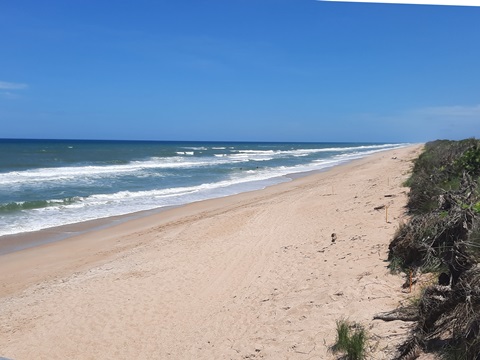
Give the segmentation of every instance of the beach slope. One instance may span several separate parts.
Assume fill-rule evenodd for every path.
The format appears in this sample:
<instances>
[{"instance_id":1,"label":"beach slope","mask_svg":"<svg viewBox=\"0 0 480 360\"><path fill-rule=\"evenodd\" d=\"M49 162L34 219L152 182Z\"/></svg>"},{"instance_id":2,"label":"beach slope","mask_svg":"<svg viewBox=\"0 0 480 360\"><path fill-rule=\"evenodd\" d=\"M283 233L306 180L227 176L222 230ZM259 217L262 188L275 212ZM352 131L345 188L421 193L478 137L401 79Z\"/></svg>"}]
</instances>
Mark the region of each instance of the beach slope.
<instances>
[{"instance_id":1,"label":"beach slope","mask_svg":"<svg viewBox=\"0 0 480 360\"><path fill-rule=\"evenodd\" d=\"M322 359L335 358L328 350L335 340L336 321L344 317L366 325L371 341L371 353L374 359L388 359L408 329L402 322L387 323L371 319L375 313L390 310L409 294L402 293L402 278L389 274L386 261L389 242L403 217L408 189L402 186L422 146L411 146L380 153L316 174L306 176L262 190L192 204L65 240L5 255L0 258L0 357L15 359Z\"/></svg>"}]
</instances>

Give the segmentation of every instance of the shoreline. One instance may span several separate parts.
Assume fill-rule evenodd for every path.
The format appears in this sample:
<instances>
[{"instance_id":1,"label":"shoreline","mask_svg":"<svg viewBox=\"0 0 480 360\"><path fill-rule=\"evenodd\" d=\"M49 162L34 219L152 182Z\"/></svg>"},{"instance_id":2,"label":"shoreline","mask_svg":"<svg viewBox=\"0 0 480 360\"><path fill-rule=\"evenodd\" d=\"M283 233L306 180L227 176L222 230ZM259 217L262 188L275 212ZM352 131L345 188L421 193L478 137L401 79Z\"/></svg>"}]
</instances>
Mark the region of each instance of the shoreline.
<instances>
[{"instance_id":1,"label":"shoreline","mask_svg":"<svg viewBox=\"0 0 480 360\"><path fill-rule=\"evenodd\" d=\"M169 146L162 141L150 146L128 146L122 150L110 145L119 151L127 151L122 161L109 159L114 152L103 150L106 145L64 146L48 142L42 144L26 146L32 154L23 156L19 163L11 168L6 164L0 177L2 190L0 248L3 240L10 242L8 249L0 250L0 254L17 250L6 237L50 229L58 232L56 228L66 225L119 216L170 206L178 206L197 201L261 189L287 179L291 173L314 171L380 151L402 147L410 144L368 143L319 143L308 145L301 143L252 143L217 147L208 145L197 147L180 144ZM57 150L59 158L50 159L41 155L36 165L21 162L30 156L34 159L49 148ZM58 159L73 157L78 160L85 151L90 154L86 162L58 163ZM16 153L20 144L14 144L6 150ZM186 154L185 149L193 149ZM63 236L55 234L57 239Z\"/></svg>"},{"instance_id":2,"label":"shoreline","mask_svg":"<svg viewBox=\"0 0 480 360\"><path fill-rule=\"evenodd\" d=\"M1 356L18 360L34 358L142 358L189 358L196 359L229 358L307 359L314 357L325 359L334 358L328 349L335 339L335 321L343 317L369 325L369 332L374 339L373 356L379 360L388 358L409 331L402 324L372 321L373 314L392 309L407 297L401 290L402 278L388 274L385 263L388 245L397 226L402 221L407 190L401 187L422 145L412 146L378 153L310 175L255 191L193 203L58 241L3 255L0 265L0 339ZM388 214L373 209L382 204L388 207ZM333 232L338 238L332 242Z\"/></svg>"},{"instance_id":3,"label":"shoreline","mask_svg":"<svg viewBox=\"0 0 480 360\"><path fill-rule=\"evenodd\" d=\"M272 178L271 180L278 178L286 179L273 184L265 186L261 188L238 193L201 200L179 205L174 205L139 211L132 213L101 218L63 225L32 231L15 234L0 236L0 257L12 253L43 245L65 240L74 237L112 227L122 223L137 219L156 215L172 209L179 208L195 203L235 196L252 192L262 191L268 188L293 181L297 179L329 171L334 168L343 166L369 157L373 155L398 149L392 149L370 154L358 159L351 160L319 169L288 174ZM407 147L416 145L407 145Z\"/></svg>"}]
</instances>

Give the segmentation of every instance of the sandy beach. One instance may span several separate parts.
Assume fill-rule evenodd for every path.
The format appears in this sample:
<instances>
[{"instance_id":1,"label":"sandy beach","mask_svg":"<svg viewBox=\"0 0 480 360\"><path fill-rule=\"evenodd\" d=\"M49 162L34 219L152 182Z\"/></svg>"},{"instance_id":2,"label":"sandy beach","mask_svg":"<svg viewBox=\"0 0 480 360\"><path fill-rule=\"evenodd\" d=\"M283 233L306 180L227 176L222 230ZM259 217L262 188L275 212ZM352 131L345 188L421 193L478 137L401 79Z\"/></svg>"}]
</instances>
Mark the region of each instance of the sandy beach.
<instances>
[{"instance_id":1,"label":"sandy beach","mask_svg":"<svg viewBox=\"0 0 480 360\"><path fill-rule=\"evenodd\" d=\"M404 217L407 189L402 186L421 147L416 145L372 155L366 158L261 190L192 204L59 241L0 256L0 357L17 360L30 359L336 359L328 350L334 344L336 321L345 318L364 324L370 336L370 354L372 359L388 359L408 330L406 323L371 320L374 314L392 309L409 296L401 286L405 279L389 274L386 261L389 242Z\"/></svg>"}]
</instances>

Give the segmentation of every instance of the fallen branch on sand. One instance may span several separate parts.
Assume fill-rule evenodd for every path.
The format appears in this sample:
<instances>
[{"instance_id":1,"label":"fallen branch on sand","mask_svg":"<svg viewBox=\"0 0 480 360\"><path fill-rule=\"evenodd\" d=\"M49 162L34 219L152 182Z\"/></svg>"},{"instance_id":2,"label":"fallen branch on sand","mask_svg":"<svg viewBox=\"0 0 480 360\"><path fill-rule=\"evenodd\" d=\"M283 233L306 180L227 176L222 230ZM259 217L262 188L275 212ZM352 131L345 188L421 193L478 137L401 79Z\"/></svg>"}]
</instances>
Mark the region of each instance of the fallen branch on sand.
<instances>
[{"instance_id":1,"label":"fallen branch on sand","mask_svg":"<svg viewBox=\"0 0 480 360\"><path fill-rule=\"evenodd\" d=\"M374 315L373 319L377 319L385 321L393 321L397 320L404 321L418 321L419 317L418 308L414 307L405 307L401 308L395 309L391 311L380 313Z\"/></svg>"}]
</instances>

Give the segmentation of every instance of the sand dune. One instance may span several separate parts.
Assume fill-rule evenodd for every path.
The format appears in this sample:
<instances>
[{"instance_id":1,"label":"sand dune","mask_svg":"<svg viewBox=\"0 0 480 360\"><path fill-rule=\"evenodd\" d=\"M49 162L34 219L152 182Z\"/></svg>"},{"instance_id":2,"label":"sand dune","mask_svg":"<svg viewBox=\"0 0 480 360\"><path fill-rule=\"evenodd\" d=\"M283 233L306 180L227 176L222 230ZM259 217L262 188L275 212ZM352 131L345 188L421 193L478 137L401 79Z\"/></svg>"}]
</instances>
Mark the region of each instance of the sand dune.
<instances>
[{"instance_id":1,"label":"sand dune","mask_svg":"<svg viewBox=\"0 0 480 360\"><path fill-rule=\"evenodd\" d=\"M259 191L193 204L66 240L2 256L0 260L0 356L17 360L30 359L334 359L328 350L335 340L335 321L343 317L366 324L371 340L373 359L387 359L407 330L402 322L386 323L372 319L374 313L390 310L409 294L402 293L402 278L388 274L385 263L389 242L403 216L407 188L401 187L421 146L414 146L377 154L318 174L311 175ZM388 207L379 210L373 208L383 205Z\"/></svg>"}]
</instances>

